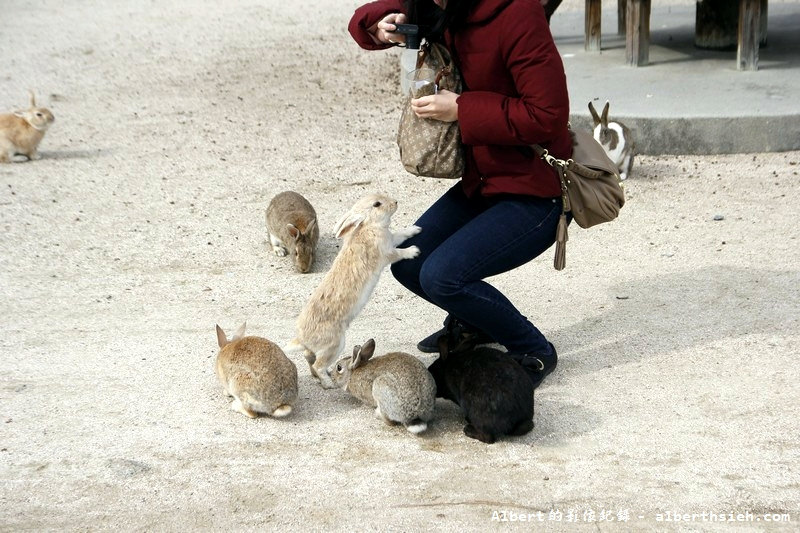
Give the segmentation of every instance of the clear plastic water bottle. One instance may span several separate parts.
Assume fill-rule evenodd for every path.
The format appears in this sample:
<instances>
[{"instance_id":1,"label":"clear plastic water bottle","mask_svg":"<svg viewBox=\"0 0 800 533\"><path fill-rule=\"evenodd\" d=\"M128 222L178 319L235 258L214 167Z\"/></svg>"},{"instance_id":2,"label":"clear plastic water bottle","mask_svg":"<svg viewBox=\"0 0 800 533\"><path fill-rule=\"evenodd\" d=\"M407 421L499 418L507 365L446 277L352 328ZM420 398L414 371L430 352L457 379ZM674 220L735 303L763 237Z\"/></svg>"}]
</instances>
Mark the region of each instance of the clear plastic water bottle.
<instances>
[{"instance_id":1,"label":"clear plastic water bottle","mask_svg":"<svg viewBox=\"0 0 800 533\"><path fill-rule=\"evenodd\" d=\"M396 32L405 35L406 39L405 47L400 58L401 69L400 78L401 88L403 95L408 94L410 87L408 78L408 74L416 70L418 55L422 37L421 36L419 26L410 24L396 24Z\"/></svg>"}]
</instances>

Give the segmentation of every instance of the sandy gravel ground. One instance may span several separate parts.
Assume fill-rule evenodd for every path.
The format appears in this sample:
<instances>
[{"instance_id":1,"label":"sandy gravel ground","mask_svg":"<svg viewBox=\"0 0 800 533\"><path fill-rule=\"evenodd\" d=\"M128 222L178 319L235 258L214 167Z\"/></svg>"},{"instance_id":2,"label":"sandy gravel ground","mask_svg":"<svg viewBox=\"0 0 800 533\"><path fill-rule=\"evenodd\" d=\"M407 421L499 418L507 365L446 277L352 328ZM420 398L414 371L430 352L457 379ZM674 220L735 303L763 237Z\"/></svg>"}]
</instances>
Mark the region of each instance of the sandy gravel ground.
<instances>
[{"instance_id":1,"label":"sandy gravel ground","mask_svg":"<svg viewBox=\"0 0 800 533\"><path fill-rule=\"evenodd\" d=\"M667 513L753 513L739 530L796 530L800 515L800 386L800 282L797 214L800 153L691 157L639 157L627 186L628 202L619 221L591 230L571 229L565 272L553 271L551 254L493 280L559 348L560 366L536 394L535 431L488 446L464 437L462 416L454 405L439 400L436 421L422 438L385 425L342 391L321 391L298 356L300 398L290 418L249 420L230 410L213 373L216 321L229 330L247 319L250 332L283 343L292 337L294 319L338 251L332 225L355 199L375 190L398 198L397 225L410 224L450 183L412 178L399 166L394 137L399 111L395 53L365 53L349 40L345 25L357 1L75 2L3 0L0 30L0 109L22 106L31 87L57 116L37 162L0 166L0 505L0 530L389 529L478 530L498 525L531 530L532 524L493 522L493 512L520 513L554 530L730 530L718 522L662 523ZM379 351L404 350L432 362L413 345L440 324L444 314L410 295L386 273L348 335L348 346L375 337ZM268 249L263 213L271 196L287 188L303 193L317 208L323 233L314 272L302 276ZM764 514L790 514L790 522L766 524Z\"/></svg>"}]
</instances>

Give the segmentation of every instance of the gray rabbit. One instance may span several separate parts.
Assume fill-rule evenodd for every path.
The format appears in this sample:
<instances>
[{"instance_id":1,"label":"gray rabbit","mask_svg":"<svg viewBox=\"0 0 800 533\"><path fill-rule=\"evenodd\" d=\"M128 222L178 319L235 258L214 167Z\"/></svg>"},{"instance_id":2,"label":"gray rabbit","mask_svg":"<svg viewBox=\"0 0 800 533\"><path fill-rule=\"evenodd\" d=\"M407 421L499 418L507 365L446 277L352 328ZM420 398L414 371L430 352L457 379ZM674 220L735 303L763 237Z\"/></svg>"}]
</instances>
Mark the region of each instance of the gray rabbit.
<instances>
[{"instance_id":1,"label":"gray rabbit","mask_svg":"<svg viewBox=\"0 0 800 533\"><path fill-rule=\"evenodd\" d=\"M366 404L376 408L376 414L388 424L403 424L408 431L416 434L427 430L427 424L433 417L436 389L436 385L433 378L421 361L410 354L395 352L374 358L375 342L370 338L363 346L355 346L352 357L343 358L338 361L332 374L333 383L342 388Z\"/></svg>"},{"instance_id":2,"label":"gray rabbit","mask_svg":"<svg viewBox=\"0 0 800 533\"><path fill-rule=\"evenodd\" d=\"M308 272L313 264L315 253L319 238L319 231L316 212L308 200L298 193L291 191L286 191L278 194L271 201L266 212L266 223L270 240L274 253L280 257L288 255L293 256L297 270L302 273Z\"/></svg>"}]
</instances>

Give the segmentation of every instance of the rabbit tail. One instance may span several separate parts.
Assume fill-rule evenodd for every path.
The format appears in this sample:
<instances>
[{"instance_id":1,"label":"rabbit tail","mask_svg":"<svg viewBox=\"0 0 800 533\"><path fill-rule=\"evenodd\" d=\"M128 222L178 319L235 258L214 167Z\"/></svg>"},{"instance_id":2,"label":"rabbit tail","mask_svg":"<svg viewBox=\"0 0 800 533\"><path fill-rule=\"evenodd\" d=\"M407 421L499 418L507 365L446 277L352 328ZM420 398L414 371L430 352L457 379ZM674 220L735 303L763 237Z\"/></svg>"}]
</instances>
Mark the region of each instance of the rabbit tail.
<instances>
[{"instance_id":1,"label":"rabbit tail","mask_svg":"<svg viewBox=\"0 0 800 533\"><path fill-rule=\"evenodd\" d=\"M284 417L288 415L292 412L292 406L287 404L283 404L279 406L274 410L270 412L270 407L244 391L239 398L235 399L231 408L251 418L256 418L260 413L265 414L269 414L274 417Z\"/></svg>"},{"instance_id":2,"label":"rabbit tail","mask_svg":"<svg viewBox=\"0 0 800 533\"><path fill-rule=\"evenodd\" d=\"M292 412L292 406L287 404L281 405L273 411L272 416L280 418L287 416Z\"/></svg>"},{"instance_id":3,"label":"rabbit tail","mask_svg":"<svg viewBox=\"0 0 800 533\"><path fill-rule=\"evenodd\" d=\"M404 426L408 431L412 433L417 434L421 433L427 430L428 426L426 422L418 418L416 418Z\"/></svg>"}]
</instances>

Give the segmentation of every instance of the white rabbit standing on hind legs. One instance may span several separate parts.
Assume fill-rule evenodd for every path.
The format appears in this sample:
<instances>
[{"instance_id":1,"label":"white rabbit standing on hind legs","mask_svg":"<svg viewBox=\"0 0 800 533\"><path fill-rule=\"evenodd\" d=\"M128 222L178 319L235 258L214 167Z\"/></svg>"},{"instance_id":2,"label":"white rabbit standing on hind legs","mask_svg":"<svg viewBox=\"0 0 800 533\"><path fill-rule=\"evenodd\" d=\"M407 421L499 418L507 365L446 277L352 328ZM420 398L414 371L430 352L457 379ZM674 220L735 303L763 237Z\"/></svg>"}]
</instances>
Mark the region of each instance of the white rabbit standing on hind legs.
<instances>
[{"instance_id":1,"label":"white rabbit standing on hind legs","mask_svg":"<svg viewBox=\"0 0 800 533\"><path fill-rule=\"evenodd\" d=\"M329 368L344 349L346 331L352 321L364 307L386 266L399 260L415 258L421 253L416 246L397 248L402 242L422 231L418 226L411 226L395 233L390 231L391 218L397 208L397 201L379 194L371 194L357 201L338 223L335 229L336 237L345 239L330 269L313 293L297 319L296 337L283 349L288 352L302 351L309 364L312 375L319 380L323 388L335 388L329 373Z\"/></svg>"},{"instance_id":2,"label":"white rabbit standing on hind legs","mask_svg":"<svg viewBox=\"0 0 800 533\"><path fill-rule=\"evenodd\" d=\"M608 156L617 166L622 180L626 179L630 173L633 165L634 153L634 142L631 130L619 121L608 121L608 115L610 104L607 100L600 117L590 101L588 106L594 122L593 137L602 145Z\"/></svg>"}]
</instances>

